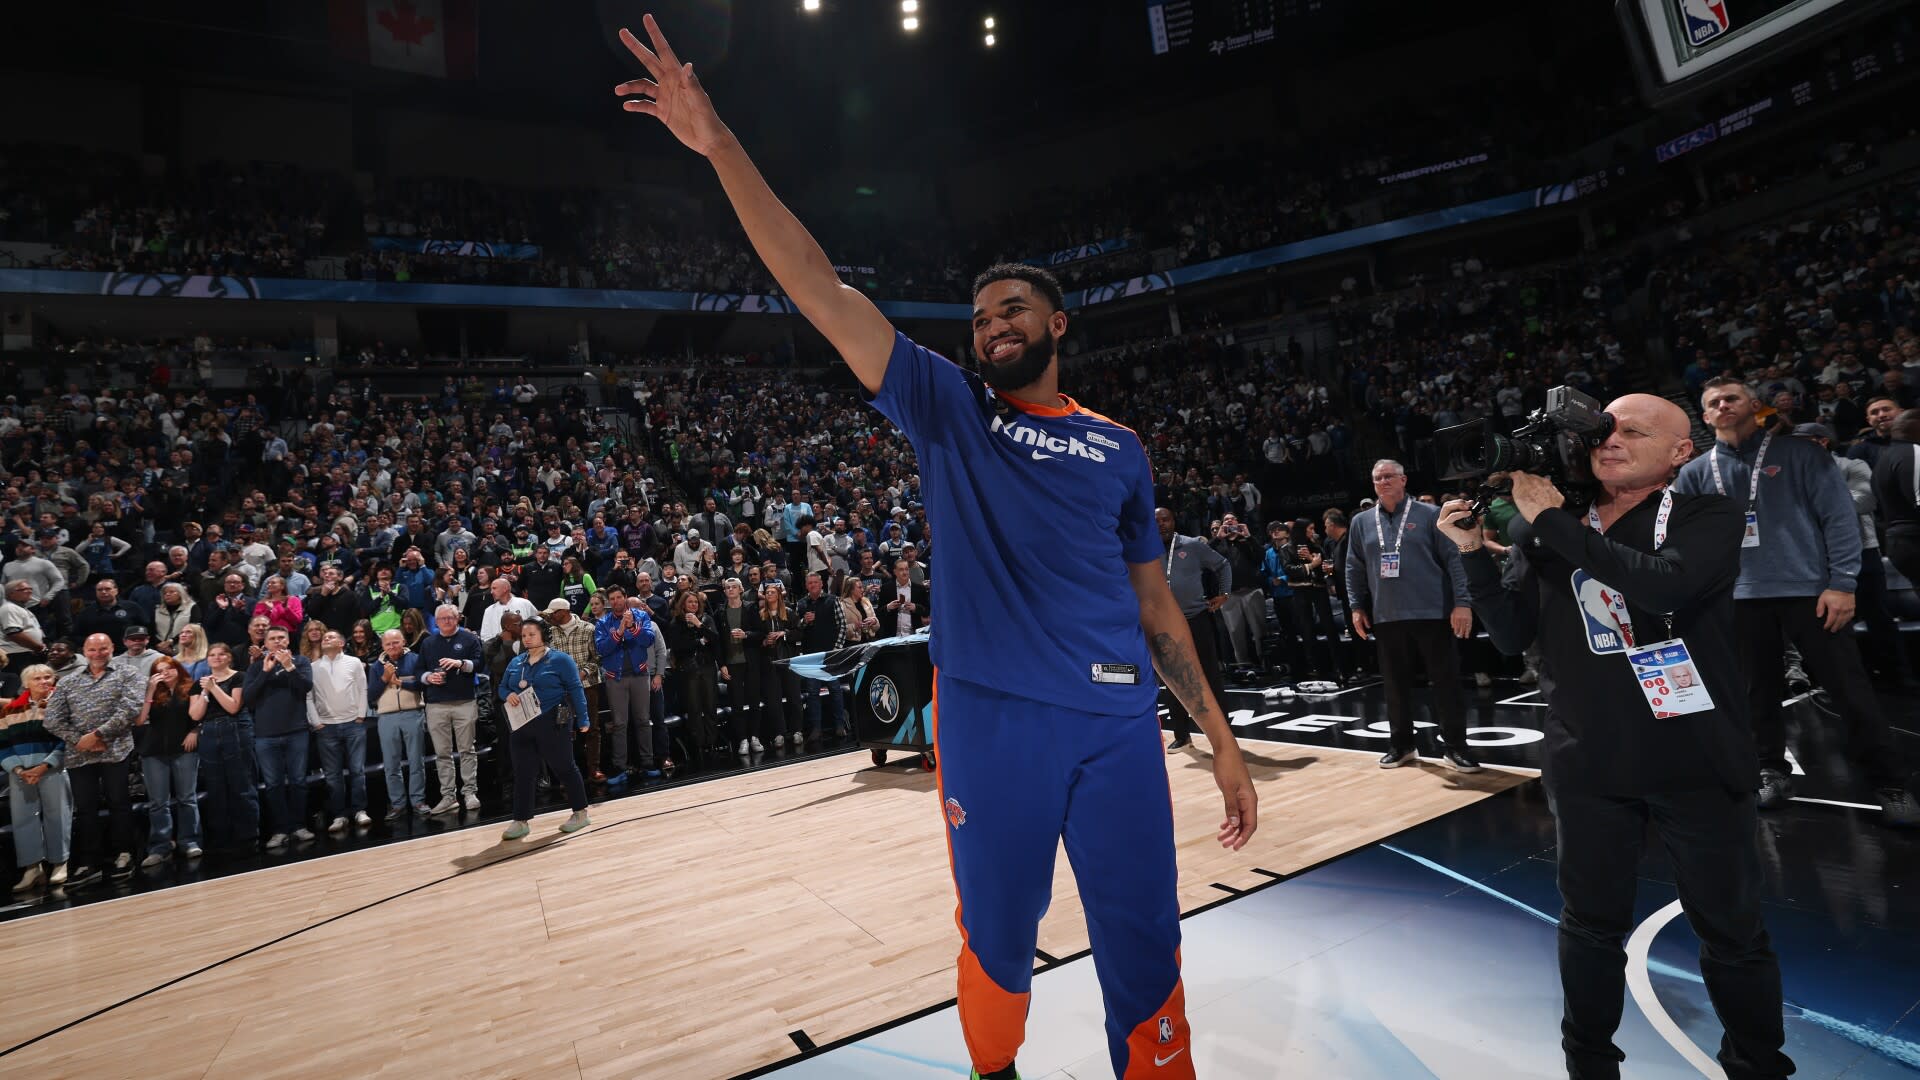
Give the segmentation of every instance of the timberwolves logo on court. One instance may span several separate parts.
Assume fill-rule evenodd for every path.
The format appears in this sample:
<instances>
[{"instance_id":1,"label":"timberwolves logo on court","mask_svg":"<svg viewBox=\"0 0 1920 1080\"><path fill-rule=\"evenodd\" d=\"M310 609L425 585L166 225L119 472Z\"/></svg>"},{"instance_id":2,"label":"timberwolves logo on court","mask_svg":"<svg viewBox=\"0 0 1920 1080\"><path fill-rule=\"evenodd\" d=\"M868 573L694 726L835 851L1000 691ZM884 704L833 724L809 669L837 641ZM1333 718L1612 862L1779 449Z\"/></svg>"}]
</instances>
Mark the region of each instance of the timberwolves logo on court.
<instances>
[{"instance_id":1,"label":"timberwolves logo on court","mask_svg":"<svg viewBox=\"0 0 1920 1080\"><path fill-rule=\"evenodd\" d=\"M951 826L956 829L962 826L966 820L966 813L957 799L950 797L945 801L945 810L947 818Z\"/></svg>"},{"instance_id":2,"label":"timberwolves logo on court","mask_svg":"<svg viewBox=\"0 0 1920 1080\"><path fill-rule=\"evenodd\" d=\"M874 679L869 688L869 702L876 719L883 724L891 725L899 719L900 709L900 694L897 686L892 679L886 676L879 676Z\"/></svg>"}]
</instances>

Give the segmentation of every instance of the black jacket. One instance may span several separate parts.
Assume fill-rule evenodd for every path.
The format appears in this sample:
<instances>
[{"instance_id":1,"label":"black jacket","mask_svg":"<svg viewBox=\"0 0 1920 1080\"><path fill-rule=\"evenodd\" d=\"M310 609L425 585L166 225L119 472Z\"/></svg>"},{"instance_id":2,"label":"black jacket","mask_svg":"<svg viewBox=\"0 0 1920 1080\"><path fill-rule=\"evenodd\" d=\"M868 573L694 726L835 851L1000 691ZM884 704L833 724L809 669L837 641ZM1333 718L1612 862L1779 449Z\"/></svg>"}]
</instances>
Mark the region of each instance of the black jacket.
<instances>
[{"instance_id":1,"label":"black jacket","mask_svg":"<svg viewBox=\"0 0 1920 1080\"><path fill-rule=\"evenodd\" d=\"M1547 704L1544 776L1549 785L1617 796L1716 787L1735 792L1755 790L1759 767L1750 725L1743 666L1736 640L1733 586L1739 572L1743 515L1735 501L1718 495L1676 495L1665 544L1654 554L1652 536L1660 500L1656 493L1626 513L1603 536L1565 509L1544 510L1531 525L1516 517L1510 527L1514 545L1505 572L1485 549L1463 556L1473 607L1497 648L1513 656L1537 638L1542 652L1540 692ZM1627 659L1618 631L1599 592L1614 588L1626 599L1635 645L1682 637L1716 708L1663 720L1656 718ZM1669 633L1664 612L1673 612Z\"/></svg>"},{"instance_id":2,"label":"black jacket","mask_svg":"<svg viewBox=\"0 0 1920 1080\"><path fill-rule=\"evenodd\" d=\"M305 615L309 618L318 620L329 629L348 636L355 622L363 616L362 598L356 589L343 585L333 594L325 594L319 586L312 587L303 599Z\"/></svg>"},{"instance_id":3,"label":"black jacket","mask_svg":"<svg viewBox=\"0 0 1920 1080\"><path fill-rule=\"evenodd\" d=\"M546 564L537 564L530 561L523 566L520 576L520 583L524 589L527 598L539 611L545 611L552 600L561 595L563 576L560 565L550 557Z\"/></svg>"},{"instance_id":4,"label":"black jacket","mask_svg":"<svg viewBox=\"0 0 1920 1080\"><path fill-rule=\"evenodd\" d=\"M883 582L875 608L875 615L880 621L878 636L883 638L898 636L898 612L891 609L890 605L899 597L901 591L892 579ZM916 606L911 615L911 627L916 631L927 625L930 618L930 595L926 586L909 584L907 591L907 600Z\"/></svg>"},{"instance_id":5,"label":"black jacket","mask_svg":"<svg viewBox=\"0 0 1920 1080\"><path fill-rule=\"evenodd\" d=\"M675 670L684 671L718 664L723 656L719 649L719 633L711 616L701 614L698 627L688 626L684 614L675 616L664 624L671 665Z\"/></svg>"}]
</instances>

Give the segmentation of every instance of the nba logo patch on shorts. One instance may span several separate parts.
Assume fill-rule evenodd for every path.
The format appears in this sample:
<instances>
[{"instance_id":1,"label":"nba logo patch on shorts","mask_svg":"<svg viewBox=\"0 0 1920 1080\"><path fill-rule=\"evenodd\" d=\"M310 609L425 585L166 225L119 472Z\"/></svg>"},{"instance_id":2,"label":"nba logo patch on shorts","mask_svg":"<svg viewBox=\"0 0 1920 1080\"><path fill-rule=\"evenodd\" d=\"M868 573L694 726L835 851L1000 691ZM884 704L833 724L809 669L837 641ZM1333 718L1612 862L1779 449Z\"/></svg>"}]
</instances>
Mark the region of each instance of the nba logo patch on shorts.
<instances>
[{"instance_id":1,"label":"nba logo patch on shorts","mask_svg":"<svg viewBox=\"0 0 1920 1080\"><path fill-rule=\"evenodd\" d=\"M1174 1028L1170 1017L1163 1017L1158 1018L1159 1043L1163 1045L1171 1042L1174 1036Z\"/></svg>"}]
</instances>

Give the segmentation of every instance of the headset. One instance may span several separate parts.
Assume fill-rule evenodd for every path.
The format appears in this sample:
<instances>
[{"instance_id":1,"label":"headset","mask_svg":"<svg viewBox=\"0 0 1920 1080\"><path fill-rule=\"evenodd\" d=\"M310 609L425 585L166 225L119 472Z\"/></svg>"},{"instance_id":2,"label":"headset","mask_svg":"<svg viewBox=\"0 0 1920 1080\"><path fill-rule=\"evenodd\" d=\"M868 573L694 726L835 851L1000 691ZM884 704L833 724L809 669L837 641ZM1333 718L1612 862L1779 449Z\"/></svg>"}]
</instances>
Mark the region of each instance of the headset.
<instances>
[{"instance_id":1,"label":"headset","mask_svg":"<svg viewBox=\"0 0 1920 1080\"><path fill-rule=\"evenodd\" d=\"M523 620L522 627L531 626L538 628L544 646L550 646L553 633L553 625L543 618L536 617Z\"/></svg>"}]
</instances>

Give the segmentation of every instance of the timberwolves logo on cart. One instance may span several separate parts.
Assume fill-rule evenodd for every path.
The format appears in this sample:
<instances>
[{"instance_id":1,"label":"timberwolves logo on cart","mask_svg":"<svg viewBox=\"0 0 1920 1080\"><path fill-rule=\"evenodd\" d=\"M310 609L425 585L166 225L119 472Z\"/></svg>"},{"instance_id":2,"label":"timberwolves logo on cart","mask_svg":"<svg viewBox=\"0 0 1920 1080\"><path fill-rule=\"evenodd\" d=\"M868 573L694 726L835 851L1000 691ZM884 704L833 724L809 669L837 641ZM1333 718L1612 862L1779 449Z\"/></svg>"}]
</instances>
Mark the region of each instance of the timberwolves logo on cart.
<instances>
[{"instance_id":1,"label":"timberwolves logo on cart","mask_svg":"<svg viewBox=\"0 0 1920 1080\"><path fill-rule=\"evenodd\" d=\"M874 678L869 688L869 703L876 718L880 723L890 725L898 720L900 711L900 694L897 685L887 675Z\"/></svg>"},{"instance_id":2,"label":"timberwolves logo on cart","mask_svg":"<svg viewBox=\"0 0 1920 1080\"><path fill-rule=\"evenodd\" d=\"M1695 46L1699 46L1722 35L1729 29L1730 21L1725 0L1678 0L1689 43Z\"/></svg>"}]
</instances>

